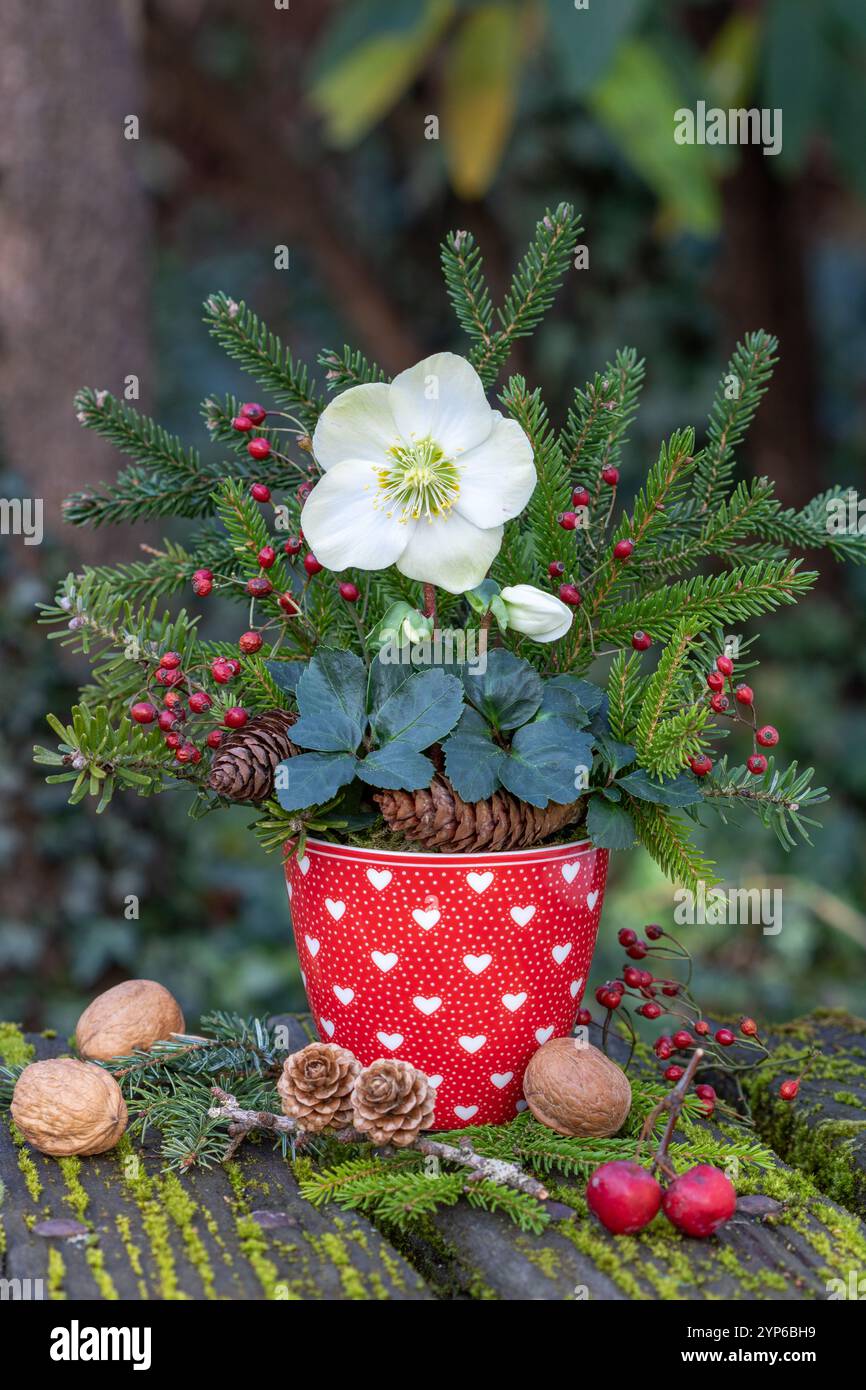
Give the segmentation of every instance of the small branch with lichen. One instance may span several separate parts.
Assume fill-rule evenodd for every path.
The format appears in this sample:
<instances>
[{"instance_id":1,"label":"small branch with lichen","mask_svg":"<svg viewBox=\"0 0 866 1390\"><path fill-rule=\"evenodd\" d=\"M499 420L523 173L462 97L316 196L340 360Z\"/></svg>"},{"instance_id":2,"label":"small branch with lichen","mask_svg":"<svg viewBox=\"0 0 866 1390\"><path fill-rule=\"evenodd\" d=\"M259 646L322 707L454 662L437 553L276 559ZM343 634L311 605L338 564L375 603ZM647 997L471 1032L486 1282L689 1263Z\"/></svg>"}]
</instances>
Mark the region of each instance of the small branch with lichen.
<instances>
[{"instance_id":1,"label":"small branch with lichen","mask_svg":"<svg viewBox=\"0 0 866 1390\"><path fill-rule=\"evenodd\" d=\"M395 1151L405 1153L408 1147L425 1156L470 1169L469 1182L489 1180L525 1193L541 1201L546 1200L549 1194L543 1185L516 1165L503 1160L478 1155L467 1138L455 1146L421 1135L412 1144ZM239 1106L235 1097L218 1086L210 1088L218 1104L208 1109L209 1118L229 1121L228 1132L231 1139L223 1161L234 1156L244 1139L255 1130L290 1136L296 1147L302 1146L309 1136L294 1118L269 1112L245 1109ZM340 1143L369 1143L368 1135L349 1126L330 1135ZM377 1150L383 1154L391 1152L390 1145Z\"/></svg>"}]
</instances>

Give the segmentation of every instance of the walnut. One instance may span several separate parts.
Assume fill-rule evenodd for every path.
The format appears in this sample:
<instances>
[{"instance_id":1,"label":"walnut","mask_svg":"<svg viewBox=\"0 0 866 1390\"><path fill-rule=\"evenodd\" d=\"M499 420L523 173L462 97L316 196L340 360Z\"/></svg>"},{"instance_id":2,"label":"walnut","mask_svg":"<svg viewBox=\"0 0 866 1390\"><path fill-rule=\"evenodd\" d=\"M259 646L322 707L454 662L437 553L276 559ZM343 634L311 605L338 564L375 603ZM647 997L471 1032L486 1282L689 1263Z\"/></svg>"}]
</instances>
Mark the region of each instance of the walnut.
<instances>
[{"instance_id":1,"label":"walnut","mask_svg":"<svg viewBox=\"0 0 866 1390\"><path fill-rule=\"evenodd\" d=\"M124 1133L128 1119L127 1110L119 1085L111 1074L95 1064L70 1058L57 1058L28 1064L20 1074L15 1085L11 1105L12 1118L27 1142L43 1153L58 1157L101 1153L113 1147Z\"/></svg>"},{"instance_id":2,"label":"walnut","mask_svg":"<svg viewBox=\"0 0 866 1390\"><path fill-rule=\"evenodd\" d=\"M147 1050L156 1041L168 1038L171 1034L184 1032L185 1022L179 1005L169 991L155 981L137 979L124 982L97 996L81 1015L76 1026L75 1039L79 1054L83 1059L103 1060L129 1055L137 1049Z\"/></svg>"},{"instance_id":3,"label":"walnut","mask_svg":"<svg viewBox=\"0 0 866 1390\"><path fill-rule=\"evenodd\" d=\"M550 1039L531 1058L524 1077L523 1090L530 1109L535 1118L560 1134L573 1137L602 1137L616 1134L628 1116L631 1106L631 1088L625 1073L600 1050L573 1036Z\"/></svg>"}]
</instances>

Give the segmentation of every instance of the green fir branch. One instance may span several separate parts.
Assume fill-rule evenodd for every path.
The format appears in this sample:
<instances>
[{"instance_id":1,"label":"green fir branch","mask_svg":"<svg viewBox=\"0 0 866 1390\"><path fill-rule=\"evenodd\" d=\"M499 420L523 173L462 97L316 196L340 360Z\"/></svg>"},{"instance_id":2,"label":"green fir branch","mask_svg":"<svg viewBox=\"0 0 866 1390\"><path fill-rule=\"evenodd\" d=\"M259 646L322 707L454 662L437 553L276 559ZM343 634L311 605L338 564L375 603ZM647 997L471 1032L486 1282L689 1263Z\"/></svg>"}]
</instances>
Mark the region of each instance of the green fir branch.
<instances>
[{"instance_id":1,"label":"green fir branch","mask_svg":"<svg viewBox=\"0 0 866 1390\"><path fill-rule=\"evenodd\" d=\"M389 378L382 368L370 361L358 350L344 344L341 352L327 349L320 352L317 361L324 370L326 383L328 390L335 393L360 384L387 382Z\"/></svg>"},{"instance_id":2,"label":"green fir branch","mask_svg":"<svg viewBox=\"0 0 866 1390\"><path fill-rule=\"evenodd\" d=\"M311 433L326 402L311 382L307 366L295 361L290 351L243 302L237 303L223 293L215 293L206 300L204 318L210 332L232 359L236 361L262 385L284 409L294 414L307 432Z\"/></svg>"}]
</instances>

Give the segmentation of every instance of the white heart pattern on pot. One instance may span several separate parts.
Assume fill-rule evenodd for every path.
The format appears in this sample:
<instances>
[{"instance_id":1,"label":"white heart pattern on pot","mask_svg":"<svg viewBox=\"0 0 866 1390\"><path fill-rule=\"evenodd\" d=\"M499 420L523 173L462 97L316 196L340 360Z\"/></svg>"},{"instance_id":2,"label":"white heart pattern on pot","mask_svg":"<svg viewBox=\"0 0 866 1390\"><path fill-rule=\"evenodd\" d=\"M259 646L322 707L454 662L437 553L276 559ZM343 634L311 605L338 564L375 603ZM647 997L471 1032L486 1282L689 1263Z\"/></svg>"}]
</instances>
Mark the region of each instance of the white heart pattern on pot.
<instances>
[{"instance_id":1,"label":"white heart pattern on pot","mask_svg":"<svg viewBox=\"0 0 866 1390\"><path fill-rule=\"evenodd\" d=\"M515 906L511 908L510 913L512 918L518 926L522 927L526 926L535 914L537 908L533 905L529 905L524 907Z\"/></svg>"},{"instance_id":2,"label":"white heart pattern on pot","mask_svg":"<svg viewBox=\"0 0 866 1390\"><path fill-rule=\"evenodd\" d=\"M434 1090L443 1084L443 1077L437 1074L436 1075L428 1076L428 1083Z\"/></svg>"},{"instance_id":3,"label":"white heart pattern on pot","mask_svg":"<svg viewBox=\"0 0 866 1390\"><path fill-rule=\"evenodd\" d=\"M310 861L309 856L305 855L297 861L299 870L303 876L306 876L310 867Z\"/></svg>"},{"instance_id":4,"label":"white heart pattern on pot","mask_svg":"<svg viewBox=\"0 0 866 1390\"><path fill-rule=\"evenodd\" d=\"M462 1120L467 1122L473 1118L478 1112L478 1105L469 1106L455 1105L454 1110L455 1114Z\"/></svg>"},{"instance_id":5,"label":"white heart pattern on pot","mask_svg":"<svg viewBox=\"0 0 866 1390\"><path fill-rule=\"evenodd\" d=\"M482 873L473 872L467 873L467 882L472 889L481 895L492 882L494 876L492 871L487 871Z\"/></svg>"},{"instance_id":6,"label":"white heart pattern on pot","mask_svg":"<svg viewBox=\"0 0 866 1390\"><path fill-rule=\"evenodd\" d=\"M435 909L425 910L421 908L412 910L412 916L415 921L422 929L427 930L431 929L440 919L441 913Z\"/></svg>"},{"instance_id":7,"label":"white heart pattern on pot","mask_svg":"<svg viewBox=\"0 0 866 1390\"><path fill-rule=\"evenodd\" d=\"M573 943L569 943L561 945L557 945L552 948L552 955L557 964L562 964L571 952Z\"/></svg>"},{"instance_id":8,"label":"white heart pattern on pot","mask_svg":"<svg viewBox=\"0 0 866 1390\"><path fill-rule=\"evenodd\" d=\"M587 894L586 901L587 907L592 911L595 906L599 896L599 890L595 890Z\"/></svg>"},{"instance_id":9,"label":"white heart pattern on pot","mask_svg":"<svg viewBox=\"0 0 866 1390\"><path fill-rule=\"evenodd\" d=\"M322 1029L329 1038L332 1037L335 1031L335 1024L330 1020L321 1017L320 1023Z\"/></svg>"},{"instance_id":10,"label":"white heart pattern on pot","mask_svg":"<svg viewBox=\"0 0 866 1390\"><path fill-rule=\"evenodd\" d=\"M442 1001L439 997L435 996L427 998L419 995L414 997L413 1004L419 1011L428 1016L432 1015L441 1005Z\"/></svg>"},{"instance_id":11,"label":"white heart pattern on pot","mask_svg":"<svg viewBox=\"0 0 866 1390\"><path fill-rule=\"evenodd\" d=\"M287 893L289 901L291 902L293 894L292 884L289 881L287 884Z\"/></svg>"},{"instance_id":12,"label":"white heart pattern on pot","mask_svg":"<svg viewBox=\"0 0 866 1390\"><path fill-rule=\"evenodd\" d=\"M552 1037L554 1029L552 1024L548 1027L536 1029L535 1037L539 1044L542 1045Z\"/></svg>"},{"instance_id":13,"label":"white heart pattern on pot","mask_svg":"<svg viewBox=\"0 0 866 1390\"><path fill-rule=\"evenodd\" d=\"M336 921L340 921L346 910L346 906L344 902L327 898L325 898L325 905L331 917Z\"/></svg>"},{"instance_id":14,"label":"white heart pattern on pot","mask_svg":"<svg viewBox=\"0 0 866 1390\"><path fill-rule=\"evenodd\" d=\"M383 891L391 881L393 876L391 871L387 870L378 870L371 868L367 868L367 877L372 886L378 891Z\"/></svg>"},{"instance_id":15,"label":"white heart pattern on pot","mask_svg":"<svg viewBox=\"0 0 866 1390\"><path fill-rule=\"evenodd\" d=\"M576 980L572 980L569 987L570 993L572 998L576 998L583 984L583 977Z\"/></svg>"},{"instance_id":16,"label":"white heart pattern on pot","mask_svg":"<svg viewBox=\"0 0 866 1390\"><path fill-rule=\"evenodd\" d=\"M576 861L571 863L563 864L561 868L561 872L564 879L568 884L573 883L580 869L580 862Z\"/></svg>"},{"instance_id":17,"label":"white heart pattern on pot","mask_svg":"<svg viewBox=\"0 0 866 1390\"><path fill-rule=\"evenodd\" d=\"M463 1035L458 1039L460 1046L464 1048L468 1053L473 1054L481 1049L486 1042L486 1035L479 1035L474 1037Z\"/></svg>"},{"instance_id":18,"label":"white heart pattern on pot","mask_svg":"<svg viewBox=\"0 0 866 1390\"><path fill-rule=\"evenodd\" d=\"M355 996L355 991L349 987L342 987L335 984L332 989L335 995L342 1004L347 1005L351 1003Z\"/></svg>"},{"instance_id":19,"label":"white heart pattern on pot","mask_svg":"<svg viewBox=\"0 0 866 1390\"><path fill-rule=\"evenodd\" d=\"M399 958L397 953L393 952L388 952L372 951L371 956L372 960L383 973L390 971L397 963Z\"/></svg>"},{"instance_id":20,"label":"white heart pattern on pot","mask_svg":"<svg viewBox=\"0 0 866 1390\"><path fill-rule=\"evenodd\" d=\"M463 957L463 963L473 974L480 975L492 963L492 955L485 953L477 956L472 954L468 954Z\"/></svg>"},{"instance_id":21,"label":"white heart pattern on pot","mask_svg":"<svg viewBox=\"0 0 866 1390\"><path fill-rule=\"evenodd\" d=\"M491 1075L490 1079L493 1085L499 1089L502 1089L510 1083L513 1079L514 1073L510 1071L505 1073L495 1073Z\"/></svg>"},{"instance_id":22,"label":"white heart pattern on pot","mask_svg":"<svg viewBox=\"0 0 866 1390\"><path fill-rule=\"evenodd\" d=\"M308 950L311 957L315 958L320 948L320 941L305 934L305 942Z\"/></svg>"},{"instance_id":23,"label":"white heart pattern on pot","mask_svg":"<svg viewBox=\"0 0 866 1390\"><path fill-rule=\"evenodd\" d=\"M403 1037L400 1033L388 1034L384 1032L378 1032L376 1036L379 1042L386 1048L391 1051L395 1051L400 1047L403 1042Z\"/></svg>"},{"instance_id":24,"label":"white heart pattern on pot","mask_svg":"<svg viewBox=\"0 0 866 1390\"><path fill-rule=\"evenodd\" d=\"M518 993L507 993L502 996L502 1003L510 1012L514 1013L525 1003L528 996L526 992L523 991Z\"/></svg>"}]
</instances>

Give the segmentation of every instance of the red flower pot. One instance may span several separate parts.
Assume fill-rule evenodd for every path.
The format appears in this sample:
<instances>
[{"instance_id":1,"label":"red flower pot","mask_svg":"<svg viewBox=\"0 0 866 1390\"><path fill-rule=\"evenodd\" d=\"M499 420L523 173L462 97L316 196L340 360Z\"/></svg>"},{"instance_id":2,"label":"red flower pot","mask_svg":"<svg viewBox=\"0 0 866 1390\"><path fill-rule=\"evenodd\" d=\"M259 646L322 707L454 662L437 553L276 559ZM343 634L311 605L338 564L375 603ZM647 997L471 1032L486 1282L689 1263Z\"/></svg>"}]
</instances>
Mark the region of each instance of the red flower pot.
<instances>
[{"instance_id":1,"label":"red flower pot","mask_svg":"<svg viewBox=\"0 0 866 1390\"><path fill-rule=\"evenodd\" d=\"M587 842L511 852L459 854L385 852L308 840L304 857L287 860L286 874L296 942L307 995L320 1036L349 1048L365 1066L383 1055L404 1058L426 1073L437 1087L436 1122L438 1129L506 1121L522 1108L522 1076L538 1045L573 1028L593 953L606 879L608 855Z\"/></svg>"}]
</instances>

